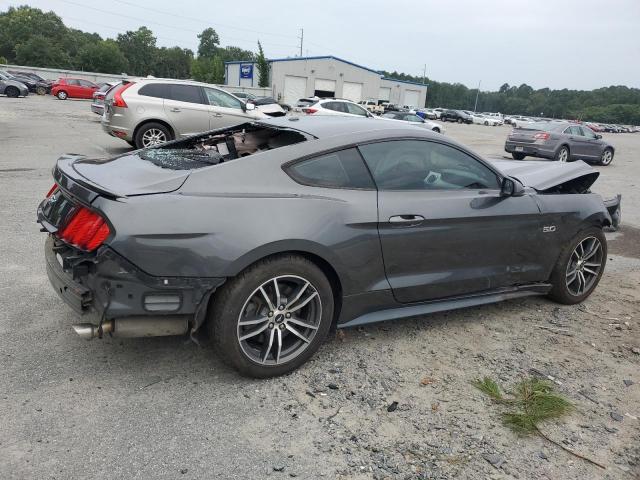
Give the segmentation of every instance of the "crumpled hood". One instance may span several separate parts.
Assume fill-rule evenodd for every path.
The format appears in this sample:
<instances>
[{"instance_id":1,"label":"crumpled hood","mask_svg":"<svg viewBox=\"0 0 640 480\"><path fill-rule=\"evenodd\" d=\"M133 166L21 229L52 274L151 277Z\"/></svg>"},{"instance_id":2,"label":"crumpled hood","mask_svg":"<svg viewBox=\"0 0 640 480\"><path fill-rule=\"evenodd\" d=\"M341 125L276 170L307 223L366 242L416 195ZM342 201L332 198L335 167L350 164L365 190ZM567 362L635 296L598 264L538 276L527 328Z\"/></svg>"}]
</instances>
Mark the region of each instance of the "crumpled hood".
<instances>
[{"instance_id":1,"label":"crumpled hood","mask_svg":"<svg viewBox=\"0 0 640 480\"><path fill-rule=\"evenodd\" d=\"M562 184L579 178L583 180L582 184L584 188L588 188L595 182L600 173L582 161L567 162L547 161L524 161L502 160L488 160L499 169L502 173L515 178L525 185L533 188L539 191L543 191L558 186Z\"/></svg>"}]
</instances>

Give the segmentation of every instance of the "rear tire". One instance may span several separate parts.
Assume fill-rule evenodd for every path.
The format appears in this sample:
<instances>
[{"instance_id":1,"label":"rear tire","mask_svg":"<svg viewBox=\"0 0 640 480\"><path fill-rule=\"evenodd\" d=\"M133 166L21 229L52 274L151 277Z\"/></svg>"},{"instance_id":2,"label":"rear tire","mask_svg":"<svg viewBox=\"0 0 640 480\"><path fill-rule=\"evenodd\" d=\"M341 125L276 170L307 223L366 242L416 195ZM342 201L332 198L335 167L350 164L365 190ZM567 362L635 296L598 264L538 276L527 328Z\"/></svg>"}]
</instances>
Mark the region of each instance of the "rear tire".
<instances>
[{"instance_id":1,"label":"rear tire","mask_svg":"<svg viewBox=\"0 0 640 480\"><path fill-rule=\"evenodd\" d=\"M610 148L606 148L603 152L599 161L600 165L606 166L610 165L613 160L614 154L613 150Z\"/></svg>"},{"instance_id":2,"label":"rear tire","mask_svg":"<svg viewBox=\"0 0 640 480\"><path fill-rule=\"evenodd\" d=\"M45 95L46 93L46 88L41 86L38 86L36 89L36 93L39 95Z\"/></svg>"},{"instance_id":3,"label":"rear tire","mask_svg":"<svg viewBox=\"0 0 640 480\"><path fill-rule=\"evenodd\" d=\"M548 295L553 300L560 303L569 305L579 303L586 299L597 286L604 271L607 258L607 243L602 229L597 227L590 227L576 234L563 250L558 259L550 278L552 288ZM593 244L593 252L589 250ZM574 278L572 272L577 272Z\"/></svg>"},{"instance_id":4,"label":"rear tire","mask_svg":"<svg viewBox=\"0 0 640 480\"><path fill-rule=\"evenodd\" d=\"M314 263L300 256L287 254L273 257L259 261L228 281L214 296L208 314L207 326L216 352L221 359L245 376L257 378L267 378L289 373L304 364L318 349L326 337L332 324L334 305L333 293L328 279ZM284 319L280 310L286 314L288 309L301 304L306 304ZM283 310L275 302L276 295L281 295ZM270 299L275 307L272 311L263 295ZM274 279L278 279L279 286L277 292L273 286ZM301 320L313 327L307 329L300 324ZM282 359L276 346L282 345ZM304 336L307 340L301 340L294 330ZM250 326L243 326L239 322L250 322ZM299 286L289 283L299 281ZM257 329L260 333L251 336Z\"/></svg>"},{"instance_id":5,"label":"rear tire","mask_svg":"<svg viewBox=\"0 0 640 480\"><path fill-rule=\"evenodd\" d=\"M555 156L555 160L561 162L568 162L570 158L570 151L568 147L563 145L558 151Z\"/></svg>"},{"instance_id":6,"label":"rear tire","mask_svg":"<svg viewBox=\"0 0 640 480\"><path fill-rule=\"evenodd\" d=\"M135 147L140 149L162 144L167 142L173 140L173 136L169 129L165 125L154 122L150 122L139 127L134 138Z\"/></svg>"},{"instance_id":7,"label":"rear tire","mask_svg":"<svg viewBox=\"0 0 640 480\"><path fill-rule=\"evenodd\" d=\"M457 121L460 125L463 121L463 120L459 118Z\"/></svg>"},{"instance_id":8,"label":"rear tire","mask_svg":"<svg viewBox=\"0 0 640 480\"><path fill-rule=\"evenodd\" d=\"M516 160L522 160L527 156L523 153L517 153L513 152L512 155L513 159Z\"/></svg>"},{"instance_id":9,"label":"rear tire","mask_svg":"<svg viewBox=\"0 0 640 480\"><path fill-rule=\"evenodd\" d=\"M59 100L66 100L68 97L68 93L62 90L56 94L56 95Z\"/></svg>"},{"instance_id":10,"label":"rear tire","mask_svg":"<svg viewBox=\"0 0 640 480\"><path fill-rule=\"evenodd\" d=\"M15 98L19 97L19 89L13 86L8 86L5 90L5 94L6 96L11 98Z\"/></svg>"}]
</instances>

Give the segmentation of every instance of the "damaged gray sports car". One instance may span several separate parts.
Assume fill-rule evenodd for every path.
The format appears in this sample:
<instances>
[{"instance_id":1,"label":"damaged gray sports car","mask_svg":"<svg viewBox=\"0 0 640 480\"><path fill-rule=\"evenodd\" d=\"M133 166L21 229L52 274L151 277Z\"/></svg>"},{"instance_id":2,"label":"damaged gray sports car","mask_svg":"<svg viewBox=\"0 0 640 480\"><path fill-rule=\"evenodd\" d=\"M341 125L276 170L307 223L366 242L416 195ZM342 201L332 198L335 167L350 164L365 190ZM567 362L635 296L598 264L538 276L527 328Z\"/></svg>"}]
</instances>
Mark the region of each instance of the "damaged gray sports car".
<instances>
[{"instance_id":1,"label":"damaged gray sports car","mask_svg":"<svg viewBox=\"0 0 640 480\"><path fill-rule=\"evenodd\" d=\"M605 268L607 249L603 228L616 226L620 215L620 197L607 201L589 190L600 173L580 161L571 163L488 161L446 137L409 125L393 125L367 119L328 117L295 117L243 124L111 158L94 160L74 155L60 157L54 170L55 184L38 208L38 221L48 234L45 249L47 272L54 289L84 320L73 327L82 337L185 335L207 330L219 356L246 376L267 377L288 373L309 359L332 329L490 303L530 295L545 295L565 305L581 302L596 288Z\"/></svg>"}]
</instances>

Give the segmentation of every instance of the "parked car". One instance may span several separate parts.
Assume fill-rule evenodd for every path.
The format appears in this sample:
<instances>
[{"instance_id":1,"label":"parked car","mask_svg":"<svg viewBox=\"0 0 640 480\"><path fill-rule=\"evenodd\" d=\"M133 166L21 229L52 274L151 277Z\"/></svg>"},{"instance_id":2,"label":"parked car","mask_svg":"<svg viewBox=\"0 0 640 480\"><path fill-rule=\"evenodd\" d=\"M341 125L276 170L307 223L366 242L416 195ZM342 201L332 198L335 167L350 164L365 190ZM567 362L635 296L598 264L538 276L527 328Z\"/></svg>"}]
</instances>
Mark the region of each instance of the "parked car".
<instances>
[{"instance_id":1,"label":"parked car","mask_svg":"<svg viewBox=\"0 0 640 480\"><path fill-rule=\"evenodd\" d=\"M437 119L440 117L440 113L435 111L435 110L427 108L423 108L425 109L420 109L415 113L418 115L422 117L422 118L431 119L429 120Z\"/></svg>"},{"instance_id":2,"label":"parked car","mask_svg":"<svg viewBox=\"0 0 640 480\"><path fill-rule=\"evenodd\" d=\"M370 112L377 115L381 115L385 111L384 106L378 104L378 101L374 100L364 100L366 101L361 101L357 103L362 106Z\"/></svg>"},{"instance_id":3,"label":"parked car","mask_svg":"<svg viewBox=\"0 0 640 480\"><path fill-rule=\"evenodd\" d=\"M3 72L0 72L0 94L4 94L8 97L16 98L20 96L26 97L29 92L28 87L23 83L13 79L12 77Z\"/></svg>"},{"instance_id":4,"label":"parked car","mask_svg":"<svg viewBox=\"0 0 640 480\"><path fill-rule=\"evenodd\" d=\"M505 151L512 154L514 159L521 160L528 156L546 158L564 162L581 159L591 163L595 163L606 166L611 164L614 157L615 150L613 146L602 139L601 135L596 134L588 127L566 122L543 122L515 128L508 137L505 143Z\"/></svg>"},{"instance_id":5,"label":"parked car","mask_svg":"<svg viewBox=\"0 0 640 480\"><path fill-rule=\"evenodd\" d=\"M348 100L338 99L320 99L301 109L302 113L309 115L321 116L325 115L334 116L334 115L347 116L374 117L374 115L362 106Z\"/></svg>"},{"instance_id":6,"label":"parked car","mask_svg":"<svg viewBox=\"0 0 640 480\"><path fill-rule=\"evenodd\" d=\"M14 77L14 79L26 84L31 92L38 93L36 94L42 95L50 93L51 87L53 83L52 81L43 79L39 75L27 72L12 70L6 71Z\"/></svg>"},{"instance_id":7,"label":"parked car","mask_svg":"<svg viewBox=\"0 0 640 480\"><path fill-rule=\"evenodd\" d=\"M106 95L109 90L120 83L104 83L99 89L94 92L92 96L91 111L94 113L101 115L104 113L104 100Z\"/></svg>"},{"instance_id":8,"label":"parked car","mask_svg":"<svg viewBox=\"0 0 640 480\"><path fill-rule=\"evenodd\" d=\"M380 119L393 120L408 122L417 126L429 129L437 133L444 133L444 128L441 124L434 122L429 121L424 119L416 114L411 113L407 112L388 112L379 117Z\"/></svg>"},{"instance_id":9,"label":"parked car","mask_svg":"<svg viewBox=\"0 0 640 480\"><path fill-rule=\"evenodd\" d=\"M117 88L110 90L105 97L105 113L102 119L103 130L110 135L126 141L137 148L143 148L214 129L235 125L251 120L269 118L269 114L251 102L244 102L227 92L212 85L184 80L158 79L145 78L125 82Z\"/></svg>"},{"instance_id":10,"label":"parked car","mask_svg":"<svg viewBox=\"0 0 640 480\"><path fill-rule=\"evenodd\" d=\"M441 115L440 120L444 122L448 121L460 123L465 123L469 124L473 123L472 117L466 113L460 110L445 110Z\"/></svg>"},{"instance_id":11,"label":"parked car","mask_svg":"<svg viewBox=\"0 0 640 480\"><path fill-rule=\"evenodd\" d=\"M53 173L56 183L38 208L37 219L48 237L45 243L45 264L49 279L56 293L84 319L73 327L83 338L197 334L199 328L208 329L217 355L244 375L262 378L285 374L305 363L320 347L331 328L341 328L543 294L562 304L579 304L595 290L607 262L607 242L602 230L613 222L601 197L588 191L599 174L582 162L570 164L490 162L449 138L404 123L390 130L385 121L362 118L304 116L246 123L105 160L68 155L59 159Z\"/></svg>"},{"instance_id":12,"label":"parked car","mask_svg":"<svg viewBox=\"0 0 640 480\"><path fill-rule=\"evenodd\" d=\"M301 113L303 108L305 108L313 104L319 100L319 97L313 97L309 98L302 98L297 101L294 106L292 110L295 112Z\"/></svg>"},{"instance_id":13,"label":"parked car","mask_svg":"<svg viewBox=\"0 0 640 480\"><path fill-rule=\"evenodd\" d=\"M99 89L98 85L90 81L80 78L62 77L51 86L51 94L61 100L65 100L69 98L92 99L93 93Z\"/></svg>"},{"instance_id":14,"label":"parked car","mask_svg":"<svg viewBox=\"0 0 640 480\"><path fill-rule=\"evenodd\" d=\"M472 114L471 116L474 124L479 124L487 126L496 126L500 124L499 120L496 119L482 114Z\"/></svg>"}]
</instances>

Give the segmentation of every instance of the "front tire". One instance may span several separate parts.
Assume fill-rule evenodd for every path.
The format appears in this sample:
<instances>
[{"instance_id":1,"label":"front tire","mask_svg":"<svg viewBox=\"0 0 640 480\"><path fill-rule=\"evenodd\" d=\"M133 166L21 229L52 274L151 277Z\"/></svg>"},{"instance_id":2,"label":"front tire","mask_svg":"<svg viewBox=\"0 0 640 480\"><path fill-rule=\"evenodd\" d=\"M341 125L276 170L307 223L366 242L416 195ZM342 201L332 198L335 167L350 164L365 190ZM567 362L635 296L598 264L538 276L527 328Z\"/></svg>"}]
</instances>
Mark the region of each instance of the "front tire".
<instances>
[{"instance_id":1,"label":"front tire","mask_svg":"<svg viewBox=\"0 0 640 480\"><path fill-rule=\"evenodd\" d=\"M155 122L151 122L145 124L139 128L135 135L134 141L136 148L140 149L162 144L174 139L170 131L165 125Z\"/></svg>"},{"instance_id":2,"label":"front tire","mask_svg":"<svg viewBox=\"0 0 640 480\"><path fill-rule=\"evenodd\" d=\"M612 149L610 148L606 148L603 152L600 159L600 165L606 166L610 165L613 159L614 153Z\"/></svg>"},{"instance_id":3,"label":"front tire","mask_svg":"<svg viewBox=\"0 0 640 480\"><path fill-rule=\"evenodd\" d=\"M463 121L462 119L458 119L457 121L460 125Z\"/></svg>"},{"instance_id":4,"label":"front tire","mask_svg":"<svg viewBox=\"0 0 640 480\"><path fill-rule=\"evenodd\" d=\"M66 100L68 97L68 93L62 90L56 94L56 95L59 100Z\"/></svg>"},{"instance_id":5,"label":"front tire","mask_svg":"<svg viewBox=\"0 0 640 480\"><path fill-rule=\"evenodd\" d=\"M333 319L334 301L332 289L324 273L311 261L296 255L279 255L258 262L227 282L213 297L208 319L208 329L216 351L222 360L246 376L257 378L267 378L289 373L305 363L317 350L326 337Z\"/></svg>"},{"instance_id":6,"label":"front tire","mask_svg":"<svg viewBox=\"0 0 640 480\"><path fill-rule=\"evenodd\" d=\"M552 288L548 296L556 302L570 305L582 302L591 294L598 284L605 268L607 257L607 242L601 228L595 227L590 227L578 233L563 250L550 277Z\"/></svg>"},{"instance_id":7,"label":"front tire","mask_svg":"<svg viewBox=\"0 0 640 480\"><path fill-rule=\"evenodd\" d=\"M566 146L562 146L558 151L555 156L555 160L561 162L565 162L569 161L570 156L570 152L568 147Z\"/></svg>"},{"instance_id":8,"label":"front tire","mask_svg":"<svg viewBox=\"0 0 640 480\"><path fill-rule=\"evenodd\" d=\"M8 86L5 90L5 95L8 97L13 98L17 98L19 95L19 89L13 86Z\"/></svg>"},{"instance_id":9,"label":"front tire","mask_svg":"<svg viewBox=\"0 0 640 480\"><path fill-rule=\"evenodd\" d=\"M39 95L45 95L46 93L46 88L41 86L38 86L36 89L36 93Z\"/></svg>"}]
</instances>

